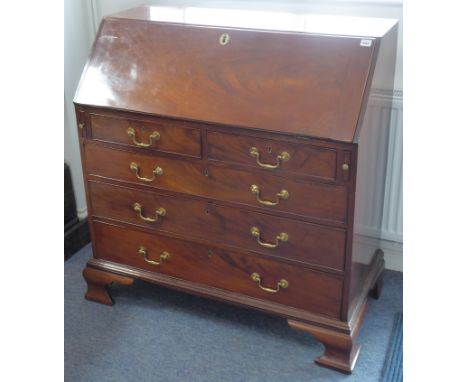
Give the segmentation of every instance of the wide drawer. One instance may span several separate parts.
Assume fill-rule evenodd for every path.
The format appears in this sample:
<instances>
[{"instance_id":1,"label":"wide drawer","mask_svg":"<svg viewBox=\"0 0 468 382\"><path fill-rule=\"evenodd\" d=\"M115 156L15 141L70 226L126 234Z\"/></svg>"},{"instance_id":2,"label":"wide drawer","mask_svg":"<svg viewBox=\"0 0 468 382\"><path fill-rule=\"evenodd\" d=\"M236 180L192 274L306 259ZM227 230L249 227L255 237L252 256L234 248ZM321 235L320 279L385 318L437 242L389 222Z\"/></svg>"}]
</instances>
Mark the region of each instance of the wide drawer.
<instances>
[{"instance_id":1,"label":"wide drawer","mask_svg":"<svg viewBox=\"0 0 468 382\"><path fill-rule=\"evenodd\" d=\"M146 185L157 188L196 195L214 199L259 207L272 211L280 211L318 219L346 223L347 193L345 186L333 185L296 180L267 173L261 173L238 170L227 167L152 156L108 148L103 146L88 143L85 147L87 173L118 180Z\"/></svg>"},{"instance_id":2,"label":"wide drawer","mask_svg":"<svg viewBox=\"0 0 468 382\"><path fill-rule=\"evenodd\" d=\"M333 148L327 148L314 145L307 143L297 143L281 140L260 138L255 136L237 135L212 131L208 130L207 135L207 149L208 159L213 160L231 163L236 163L264 169L271 172L284 172L301 174L332 181L336 179L337 159L337 150Z\"/></svg>"},{"instance_id":3,"label":"wide drawer","mask_svg":"<svg viewBox=\"0 0 468 382\"><path fill-rule=\"evenodd\" d=\"M341 271L344 266L346 231L338 228L328 228L314 224L223 206L197 199L158 194L154 192L90 181L89 188L93 215L150 228L159 231L210 241L272 256L321 266Z\"/></svg>"},{"instance_id":4,"label":"wide drawer","mask_svg":"<svg viewBox=\"0 0 468 382\"><path fill-rule=\"evenodd\" d=\"M193 282L231 291L328 316L338 318L340 313L342 278L250 255L230 252L209 246L204 246L187 241L170 238L160 235L154 235L102 223L94 222L96 252L95 257L163 274Z\"/></svg>"},{"instance_id":5,"label":"wide drawer","mask_svg":"<svg viewBox=\"0 0 468 382\"><path fill-rule=\"evenodd\" d=\"M89 116L91 136L92 139L107 142L116 143L152 151L154 150L164 152L180 154L185 156L200 157L201 153L201 141L199 128L187 123L162 119L143 120L91 113Z\"/></svg>"}]
</instances>

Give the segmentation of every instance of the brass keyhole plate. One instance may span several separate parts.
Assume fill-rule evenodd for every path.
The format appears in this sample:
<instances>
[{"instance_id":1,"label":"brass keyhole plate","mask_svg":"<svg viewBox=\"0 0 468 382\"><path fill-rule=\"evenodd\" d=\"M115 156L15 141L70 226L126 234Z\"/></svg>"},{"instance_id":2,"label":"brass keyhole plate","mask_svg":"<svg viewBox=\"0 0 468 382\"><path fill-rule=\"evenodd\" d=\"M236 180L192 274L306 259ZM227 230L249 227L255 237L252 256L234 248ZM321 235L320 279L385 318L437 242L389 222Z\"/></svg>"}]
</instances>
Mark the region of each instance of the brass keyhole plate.
<instances>
[{"instance_id":1,"label":"brass keyhole plate","mask_svg":"<svg viewBox=\"0 0 468 382\"><path fill-rule=\"evenodd\" d=\"M224 33L220 35L219 41L220 45L227 45L230 39L230 38L229 34L225 33Z\"/></svg>"}]
</instances>

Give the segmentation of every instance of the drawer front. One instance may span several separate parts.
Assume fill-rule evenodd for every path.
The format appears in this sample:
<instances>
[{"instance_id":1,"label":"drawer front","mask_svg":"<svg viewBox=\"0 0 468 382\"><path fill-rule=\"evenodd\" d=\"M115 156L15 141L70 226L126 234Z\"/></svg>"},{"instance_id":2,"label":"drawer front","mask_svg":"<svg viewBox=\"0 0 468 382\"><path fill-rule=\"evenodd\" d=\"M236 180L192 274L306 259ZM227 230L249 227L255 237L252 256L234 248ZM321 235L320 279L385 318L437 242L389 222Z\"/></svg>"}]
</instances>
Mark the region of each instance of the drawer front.
<instances>
[{"instance_id":1,"label":"drawer front","mask_svg":"<svg viewBox=\"0 0 468 382\"><path fill-rule=\"evenodd\" d=\"M200 130L183 122L178 122L167 120L158 120L147 121L95 114L90 114L91 135L92 139L146 149L151 151L153 150L190 156L199 158L201 154L201 147Z\"/></svg>"},{"instance_id":2,"label":"drawer front","mask_svg":"<svg viewBox=\"0 0 468 382\"><path fill-rule=\"evenodd\" d=\"M98 258L132 266L201 284L227 290L328 316L338 318L340 311L342 280L338 277L250 255L245 255L159 235L153 235L138 231L95 222L94 225ZM256 281L251 277L257 273ZM259 285L270 290L262 290Z\"/></svg>"},{"instance_id":3,"label":"drawer front","mask_svg":"<svg viewBox=\"0 0 468 382\"><path fill-rule=\"evenodd\" d=\"M301 144L278 140L264 139L251 136L237 135L208 131L207 134L208 159L251 166L265 169L272 172L285 172L311 176L332 181L336 179L337 154L337 150L332 148L324 148L305 143Z\"/></svg>"},{"instance_id":4,"label":"drawer front","mask_svg":"<svg viewBox=\"0 0 468 382\"><path fill-rule=\"evenodd\" d=\"M85 148L88 173L124 181L148 185L156 188L163 189L264 208L272 212L280 211L313 218L344 223L346 219L347 201L347 192L345 186L332 185L289 179L285 177L233 169L225 167L212 165L206 166L200 163L143 155L119 150L115 150L89 143ZM135 166L133 172L131 168L132 162ZM146 181L138 178L145 177ZM266 205L270 203L275 205Z\"/></svg>"},{"instance_id":5,"label":"drawer front","mask_svg":"<svg viewBox=\"0 0 468 382\"><path fill-rule=\"evenodd\" d=\"M94 216L111 219L174 234L206 240L276 257L298 261L342 271L344 262L346 234L345 230L328 228L314 224L217 205L213 203L195 199L164 195L96 182L89 182L92 208ZM137 202L140 208L134 207Z\"/></svg>"}]
</instances>

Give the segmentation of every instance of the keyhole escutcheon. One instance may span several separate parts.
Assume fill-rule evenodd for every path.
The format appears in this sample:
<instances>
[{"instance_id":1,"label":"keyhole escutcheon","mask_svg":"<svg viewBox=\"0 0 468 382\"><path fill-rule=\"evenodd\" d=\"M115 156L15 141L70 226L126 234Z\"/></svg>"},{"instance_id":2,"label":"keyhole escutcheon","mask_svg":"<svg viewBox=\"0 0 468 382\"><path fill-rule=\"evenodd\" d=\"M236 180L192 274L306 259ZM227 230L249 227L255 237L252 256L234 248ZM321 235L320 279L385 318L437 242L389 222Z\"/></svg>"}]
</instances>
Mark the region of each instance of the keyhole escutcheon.
<instances>
[{"instance_id":1,"label":"keyhole escutcheon","mask_svg":"<svg viewBox=\"0 0 468 382\"><path fill-rule=\"evenodd\" d=\"M229 40L230 40L230 36L226 33L222 33L219 39L219 41L220 45L224 45L228 44Z\"/></svg>"}]
</instances>

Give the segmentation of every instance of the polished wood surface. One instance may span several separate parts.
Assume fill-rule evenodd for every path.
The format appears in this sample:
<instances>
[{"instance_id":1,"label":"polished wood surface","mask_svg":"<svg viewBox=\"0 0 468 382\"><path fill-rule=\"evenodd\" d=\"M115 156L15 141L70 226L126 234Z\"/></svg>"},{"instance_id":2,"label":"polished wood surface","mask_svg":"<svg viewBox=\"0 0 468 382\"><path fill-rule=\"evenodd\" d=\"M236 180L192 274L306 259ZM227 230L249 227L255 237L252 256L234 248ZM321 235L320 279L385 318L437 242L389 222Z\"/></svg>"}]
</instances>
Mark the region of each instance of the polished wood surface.
<instances>
[{"instance_id":1,"label":"polished wood surface","mask_svg":"<svg viewBox=\"0 0 468 382\"><path fill-rule=\"evenodd\" d=\"M94 258L89 261L83 274L88 286L85 298L105 304L113 303L106 287L113 282L129 285L137 279L286 317L291 327L308 332L325 345L325 352L315 362L347 373L352 371L360 351L356 341L369 296L379 297L382 288L383 254L377 243L359 247L360 218L373 204L362 198L362 188L374 181L362 164L381 148L365 146L375 129L389 129L379 121L369 121L369 94L381 83L392 84L397 30L395 20L362 20L304 16L298 24L287 17L260 19L239 18L236 12L225 26L212 26L216 11L185 9L179 22L160 8L146 7L104 19L77 91L75 102ZM258 31L263 22L273 27Z\"/></svg>"},{"instance_id":2,"label":"polished wood surface","mask_svg":"<svg viewBox=\"0 0 468 382\"><path fill-rule=\"evenodd\" d=\"M146 192L125 187L117 187L103 183L89 182L93 216L110 219L156 230L200 239L206 238L213 242L274 257L298 261L342 271L344 265L345 243L346 236L345 230L312 224L219 205L202 200L157 194L153 192ZM260 245L251 233L251 227L258 227L261 232L261 239L266 242L274 242L277 235L285 231L289 237L288 241L279 243L278 248L267 248ZM165 208L166 214L153 222L148 222L142 219L139 213L134 211L134 203L140 203L143 217L156 218L156 209Z\"/></svg>"},{"instance_id":3,"label":"polished wood surface","mask_svg":"<svg viewBox=\"0 0 468 382\"><path fill-rule=\"evenodd\" d=\"M268 165L277 165L279 168L273 169L265 169L271 173L290 174L299 174L313 177L319 179L335 181L337 172L337 150L332 148L316 146L305 143L300 144L276 139L266 139L255 136L228 134L209 130L207 133L208 159L210 160L228 163L236 163L258 168L265 168L257 163L257 159L249 154L253 147L257 148L260 154L259 161ZM286 161L278 161L277 156L285 152L291 157Z\"/></svg>"},{"instance_id":4,"label":"polished wood surface","mask_svg":"<svg viewBox=\"0 0 468 382\"><path fill-rule=\"evenodd\" d=\"M375 45L361 46L361 38L297 33L266 33L254 30L231 29L105 18L100 27L94 48L79 86L75 101L79 105L89 105L128 110L198 121L209 121L215 123L269 131L281 131L296 135L311 136L347 142L353 141ZM223 46L219 42L222 33L229 33L229 43Z\"/></svg>"},{"instance_id":5,"label":"polished wood surface","mask_svg":"<svg viewBox=\"0 0 468 382\"><path fill-rule=\"evenodd\" d=\"M133 279L129 277L118 275L87 267L83 272L83 276L87 283L87 290L85 296L86 299L108 305L113 305L114 302L109 293L107 288L112 283L117 283L123 285L129 285L133 284Z\"/></svg>"},{"instance_id":6,"label":"polished wood surface","mask_svg":"<svg viewBox=\"0 0 468 382\"><path fill-rule=\"evenodd\" d=\"M291 328L309 333L316 339L325 345L324 353L314 360L317 364L331 368L349 374L353 371L360 351L361 346L357 344L357 337L364 318L364 314L367 307L366 303L361 306L355 322L352 325L350 333L342 333L318 326L290 319L288 323Z\"/></svg>"},{"instance_id":7,"label":"polished wood surface","mask_svg":"<svg viewBox=\"0 0 468 382\"><path fill-rule=\"evenodd\" d=\"M86 144L85 151L88 174L161 189L191 194L219 200L226 200L245 205L250 205L266 209L270 212L281 211L328 221L344 223L346 219L347 205L347 192L346 187L318 183L306 182L270 173L255 173L209 164L205 164L189 161L177 160L99 146L94 144ZM252 184L259 187L261 200L275 201L278 193L282 190L287 190L289 194L288 199L280 199L277 206L266 206L258 202L256 195L252 194L251 190ZM139 176L149 179L155 179L150 182L138 179L134 172L130 168L130 163L136 163L139 168ZM159 166L163 171L162 176L155 176L152 171Z\"/></svg>"},{"instance_id":8,"label":"polished wood surface","mask_svg":"<svg viewBox=\"0 0 468 382\"><path fill-rule=\"evenodd\" d=\"M96 222L95 227L97 235L97 252L96 257L179 278L248 295L257 298L270 300L287 305L324 314L335 318L339 317L342 285L342 280L338 277L293 266L250 255L242 255L211 246L198 245L192 242L174 239L159 235L154 235ZM279 280L286 279L289 283L288 287L275 293L263 291L250 277L255 272L261 275L263 286L274 289ZM161 252L168 252L170 257L159 265L148 263L138 251L141 246L146 247L148 260L159 262ZM317 294L316 290L325 291Z\"/></svg>"},{"instance_id":9,"label":"polished wood surface","mask_svg":"<svg viewBox=\"0 0 468 382\"><path fill-rule=\"evenodd\" d=\"M128 146L141 148L141 144L150 146L144 148L150 151L154 150L161 152L174 153L199 158L201 155L201 142L200 129L184 122L176 123L170 120L156 119L147 120L149 119L123 118L110 115L95 114L93 113L89 115L90 121L90 138L98 141L122 144ZM135 138L129 136L128 129L133 129ZM156 133L158 138L151 138L151 135Z\"/></svg>"}]
</instances>

